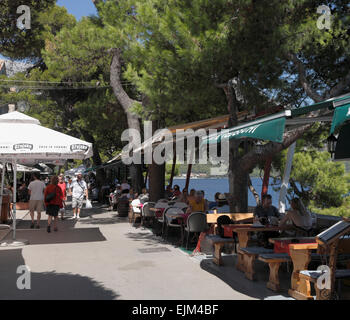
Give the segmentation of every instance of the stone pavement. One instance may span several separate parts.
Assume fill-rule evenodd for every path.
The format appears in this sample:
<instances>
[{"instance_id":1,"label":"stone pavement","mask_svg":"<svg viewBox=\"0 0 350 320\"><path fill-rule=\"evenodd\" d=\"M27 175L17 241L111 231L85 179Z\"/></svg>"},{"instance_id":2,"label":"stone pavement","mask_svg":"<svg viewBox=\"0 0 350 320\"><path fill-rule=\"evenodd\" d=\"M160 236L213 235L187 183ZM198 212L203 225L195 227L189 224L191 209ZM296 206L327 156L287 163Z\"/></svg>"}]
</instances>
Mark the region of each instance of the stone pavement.
<instances>
[{"instance_id":1,"label":"stone pavement","mask_svg":"<svg viewBox=\"0 0 350 320\"><path fill-rule=\"evenodd\" d=\"M29 213L29 211L27 210L17 210L16 215L16 225L18 226L21 222ZM0 225L0 242L7 237L7 235L11 232L10 227L12 226Z\"/></svg>"},{"instance_id":2,"label":"stone pavement","mask_svg":"<svg viewBox=\"0 0 350 320\"><path fill-rule=\"evenodd\" d=\"M157 237L149 229L132 227L125 218L118 218L114 212L109 212L102 208L94 208L83 213L81 220L66 220L59 223L59 232L46 233L46 214L42 216L41 230L31 229L29 214L18 226L17 237L29 240L30 244L19 248L0 248L0 299L160 299L206 299L211 300L226 299L288 299L285 295L275 294L266 288L266 281L252 282L244 278L243 274L235 269L233 256L224 257L225 267L217 267L205 256L191 257L183 251ZM19 275L16 271L19 265L27 265L31 271L31 290L18 290L16 284Z\"/></svg>"}]
</instances>

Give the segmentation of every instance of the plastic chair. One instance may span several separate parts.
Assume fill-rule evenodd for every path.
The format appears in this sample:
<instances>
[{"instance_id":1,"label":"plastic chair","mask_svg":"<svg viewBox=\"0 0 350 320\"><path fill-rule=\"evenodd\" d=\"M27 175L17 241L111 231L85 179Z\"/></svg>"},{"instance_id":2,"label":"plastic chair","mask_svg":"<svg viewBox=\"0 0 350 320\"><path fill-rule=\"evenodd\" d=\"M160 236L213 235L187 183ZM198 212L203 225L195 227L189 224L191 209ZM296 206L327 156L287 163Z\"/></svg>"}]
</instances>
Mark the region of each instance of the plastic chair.
<instances>
[{"instance_id":1,"label":"plastic chair","mask_svg":"<svg viewBox=\"0 0 350 320\"><path fill-rule=\"evenodd\" d=\"M155 217L155 213L149 209L152 208L156 205L155 204L154 202L146 202L143 206L141 210L142 213L141 218L141 225L144 225L144 221L148 218L154 219Z\"/></svg>"},{"instance_id":2,"label":"plastic chair","mask_svg":"<svg viewBox=\"0 0 350 320\"><path fill-rule=\"evenodd\" d=\"M165 227L164 225L165 235L165 239L168 239L169 228L173 227L174 228L180 228L181 234L181 243L183 240L183 228L182 224L172 222L174 219L171 217L167 216L167 214L172 213L178 214L182 214L184 213L182 209L180 208L174 207L170 207L165 210L164 215L165 218L164 219Z\"/></svg>"},{"instance_id":3,"label":"plastic chair","mask_svg":"<svg viewBox=\"0 0 350 320\"><path fill-rule=\"evenodd\" d=\"M187 220L187 223L184 230L187 236L186 239L186 249L188 249L188 247L189 237L190 233L199 233L207 231L208 229L206 214L202 212L194 212L189 215L189 216Z\"/></svg>"},{"instance_id":4,"label":"plastic chair","mask_svg":"<svg viewBox=\"0 0 350 320\"><path fill-rule=\"evenodd\" d=\"M173 205L173 207L179 208L183 210L183 209L187 209L188 208L188 204L187 204L183 202L175 202Z\"/></svg>"}]
</instances>

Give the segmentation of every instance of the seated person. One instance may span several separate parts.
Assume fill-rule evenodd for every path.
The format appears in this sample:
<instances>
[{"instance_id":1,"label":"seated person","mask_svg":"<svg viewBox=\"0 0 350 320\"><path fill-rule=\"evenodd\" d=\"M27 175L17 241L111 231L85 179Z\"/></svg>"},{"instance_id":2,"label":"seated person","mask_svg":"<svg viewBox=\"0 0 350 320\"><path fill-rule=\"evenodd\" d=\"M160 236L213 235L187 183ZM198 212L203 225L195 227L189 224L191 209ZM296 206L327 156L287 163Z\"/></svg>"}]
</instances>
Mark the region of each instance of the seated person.
<instances>
[{"instance_id":1,"label":"seated person","mask_svg":"<svg viewBox=\"0 0 350 320\"><path fill-rule=\"evenodd\" d=\"M166 199L168 199L172 198L173 194L173 191L170 185L169 184L166 188L165 193L164 195Z\"/></svg>"},{"instance_id":2,"label":"seated person","mask_svg":"<svg viewBox=\"0 0 350 320\"><path fill-rule=\"evenodd\" d=\"M185 188L184 188L181 195L178 199L178 202L188 203L188 190Z\"/></svg>"},{"instance_id":3,"label":"seated person","mask_svg":"<svg viewBox=\"0 0 350 320\"><path fill-rule=\"evenodd\" d=\"M218 198L221 193L219 192L217 192L216 194L215 192L214 201L209 203L208 208L210 210L211 210L216 207L218 206Z\"/></svg>"},{"instance_id":4,"label":"seated person","mask_svg":"<svg viewBox=\"0 0 350 320\"><path fill-rule=\"evenodd\" d=\"M194 200L195 199L195 195L196 191L195 189L191 189L189 195L187 197L187 201Z\"/></svg>"},{"instance_id":5,"label":"seated person","mask_svg":"<svg viewBox=\"0 0 350 320\"><path fill-rule=\"evenodd\" d=\"M132 200L136 199L137 197L137 193L135 193L133 188L130 188L128 193L127 194L128 198Z\"/></svg>"},{"instance_id":6,"label":"seated person","mask_svg":"<svg viewBox=\"0 0 350 320\"><path fill-rule=\"evenodd\" d=\"M275 217L279 219L280 218L280 214L278 210L275 206L272 205L272 199L271 195L267 194L264 194L262 198L262 204L259 205L255 208L254 213L254 221L258 221L257 220L261 223L265 225L268 224L268 217Z\"/></svg>"},{"instance_id":7,"label":"seated person","mask_svg":"<svg viewBox=\"0 0 350 320\"><path fill-rule=\"evenodd\" d=\"M201 191L196 191L195 194L194 199L189 200L188 202L189 206L187 209L186 214L189 214L193 212L207 212L208 208L207 207L206 202Z\"/></svg>"},{"instance_id":8,"label":"seated person","mask_svg":"<svg viewBox=\"0 0 350 320\"><path fill-rule=\"evenodd\" d=\"M181 196L181 194L180 187L177 185L175 185L174 188L173 195L171 196L176 197L177 197L177 198Z\"/></svg>"},{"instance_id":9,"label":"seated person","mask_svg":"<svg viewBox=\"0 0 350 320\"><path fill-rule=\"evenodd\" d=\"M303 204L299 198L295 198L291 200L291 208L287 213L281 220L279 225L283 227L288 225L287 224L289 220L299 232L300 231L302 232L301 237L302 236L308 233L312 228L312 218L310 212L305 208Z\"/></svg>"},{"instance_id":10,"label":"seated person","mask_svg":"<svg viewBox=\"0 0 350 320\"><path fill-rule=\"evenodd\" d=\"M218 213L229 213L230 211L230 207L226 198L225 194L220 194L217 201L218 203L216 207L213 209Z\"/></svg>"},{"instance_id":11,"label":"seated person","mask_svg":"<svg viewBox=\"0 0 350 320\"><path fill-rule=\"evenodd\" d=\"M142 188L142 192L139 196L138 199L142 202L140 203L145 203L149 201L149 194L146 188Z\"/></svg>"},{"instance_id":12,"label":"seated person","mask_svg":"<svg viewBox=\"0 0 350 320\"><path fill-rule=\"evenodd\" d=\"M265 194L262 198L262 203L255 208L254 213L254 222L260 221L259 222L264 225L267 225L269 222L268 217L275 217L280 220L280 214L277 208L272 205L272 198L270 194ZM279 237L280 233L272 231L270 232L258 232L258 241L260 245L266 248L272 249L274 244L269 243L269 238L274 238Z\"/></svg>"},{"instance_id":13,"label":"seated person","mask_svg":"<svg viewBox=\"0 0 350 320\"><path fill-rule=\"evenodd\" d=\"M124 216L124 217L128 215L129 210L130 202L128 195L129 194L123 193L117 200L116 206L118 213L119 216Z\"/></svg>"}]
</instances>

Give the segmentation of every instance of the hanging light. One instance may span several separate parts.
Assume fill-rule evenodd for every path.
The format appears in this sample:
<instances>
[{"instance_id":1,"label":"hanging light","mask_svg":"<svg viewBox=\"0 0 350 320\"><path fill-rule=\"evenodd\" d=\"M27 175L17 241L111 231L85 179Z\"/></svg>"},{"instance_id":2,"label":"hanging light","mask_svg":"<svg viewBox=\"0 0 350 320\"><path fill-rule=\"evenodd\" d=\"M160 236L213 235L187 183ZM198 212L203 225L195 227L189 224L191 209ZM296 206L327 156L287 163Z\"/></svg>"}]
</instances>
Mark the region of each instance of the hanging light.
<instances>
[{"instance_id":1,"label":"hanging light","mask_svg":"<svg viewBox=\"0 0 350 320\"><path fill-rule=\"evenodd\" d=\"M328 152L331 154L332 158L335 153L337 143L338 139L333 135L335 134L330 135L327 139L327 144Z\"/></svg>"}]
</instances>

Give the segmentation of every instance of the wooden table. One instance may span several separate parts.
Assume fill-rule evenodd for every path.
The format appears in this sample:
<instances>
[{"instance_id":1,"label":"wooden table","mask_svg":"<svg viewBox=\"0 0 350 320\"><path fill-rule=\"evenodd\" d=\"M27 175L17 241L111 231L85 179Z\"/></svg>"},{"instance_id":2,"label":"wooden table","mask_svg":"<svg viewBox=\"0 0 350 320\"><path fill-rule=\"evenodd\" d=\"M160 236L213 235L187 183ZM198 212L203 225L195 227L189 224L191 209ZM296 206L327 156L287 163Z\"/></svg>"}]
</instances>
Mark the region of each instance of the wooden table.
<instances>
[{"instance_id":1,"label":"wooden table","mask_svg":"<svg viewBox=\"0 0 350 320\"><path fill-rule=\"evenodd\" d=\"M247 247L250 239L250 233L255 232L271 232L275 231L275 232L287 230L288 229L287 227L271 226L255 227L251 225L252 226L247 227L243 227L236 230L235 232L237 233L240 247L243 248Z\"/></svg>"},{"instance_id":2,"label":"wooden table","mask_svg":"<svg viewBox=\"0 0 350 320\"><path fill-rule=\"evenodd\" d=\"M315 240L315 237L283 237L279 238L271 238L270 237L269 242L273 244L277 241L290 241L294 240L305 241L309 241ZM300 244L300 242L298 243L293 243L296 244Z\"/></svg>"}]
</instances>

